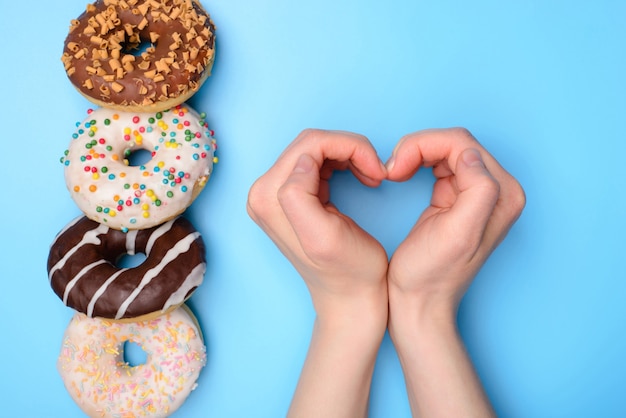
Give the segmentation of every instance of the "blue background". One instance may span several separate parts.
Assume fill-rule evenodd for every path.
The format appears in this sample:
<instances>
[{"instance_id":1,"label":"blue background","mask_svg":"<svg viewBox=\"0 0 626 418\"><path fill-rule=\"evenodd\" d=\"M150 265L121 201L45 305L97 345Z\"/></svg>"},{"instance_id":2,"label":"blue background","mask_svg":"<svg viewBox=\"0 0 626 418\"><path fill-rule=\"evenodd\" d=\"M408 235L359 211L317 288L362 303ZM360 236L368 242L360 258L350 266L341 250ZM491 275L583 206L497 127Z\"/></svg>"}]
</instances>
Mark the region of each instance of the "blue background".
<instances>
[{"instance_id":1,"label":"blue background","mask_svg":"<svg viewBox=\"0 0 626 418\"><path fill-rule=\"evenodd\" d=\"M207 339L209 361L196 389L176 417L277 417L285 414L307 350L314 313L305 287L295 271L245 213L248 186L271 165L284 147L305 127L352 130L368 136L385 160L401 135L428 127L466 126L524 186L529 201L523 216L477 277L462 304L459 319L464 340L498 414L503 417L618 417L626 415L626 276L624 268L626 225L626 176L624 172L626 96L626 3L622 1L523 0L430 1L282 0L202 0L218 27L218 52L212 77L190 103L206 113L219 142L219 163L205 191L187 213L207 241L209 266L205 282L190 299ZM72 313L54 294L47 283L46 264L50 241L79 212L66 190L59 158L69 143L75 124L91 106L68 82L59 59L69 22L84 10L86 0L34 1L28 4L4 1L0 7L1 92L0 297L0 398L3 416L38 417L81 417L55 370L61 339ZM382 242L391 254L427 202L433 178L426 170L408 182L368 190L347 174L337 174L332 183L333 201ZM387 336L381 347L371 393L371 417L410 417L401 368Z\"/></svg>"}]
</instances>

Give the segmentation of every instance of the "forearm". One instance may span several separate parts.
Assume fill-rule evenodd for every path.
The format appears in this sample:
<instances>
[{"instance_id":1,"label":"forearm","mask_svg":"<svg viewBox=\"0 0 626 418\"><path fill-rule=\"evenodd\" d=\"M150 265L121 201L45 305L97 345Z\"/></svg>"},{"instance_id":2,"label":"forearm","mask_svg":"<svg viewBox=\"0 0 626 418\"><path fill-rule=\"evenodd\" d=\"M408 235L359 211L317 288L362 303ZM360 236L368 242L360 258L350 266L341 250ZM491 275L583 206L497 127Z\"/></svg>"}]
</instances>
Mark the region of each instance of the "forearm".
<instances>
[{"instance_id":1,"label":"forearm","mask_svg":"<svg viewBox=\"0 0 626 418\"><path fill-rule=\"evenodd\" d=\"M405 377L409 399L414 416L421 417L450 417L455 416L483 418L496 416L493 411L459 335L456 323L455 301L432 302L421 301L403 294L390 290L390 304L389 331L399 356Z\"/></svg>"},{"instance_id":2,"label":"forearm","mask_svg":"<svg viewBox=\"0 0 626 418\"><path fill-rule=\"evenodd\" d=\"M288 416L293 417L327 417L331 418L350 417L366 417L371 382L376 356L386 328L387 318L386 294L378 302L359 303L348 302L334 310L327 310L319 314L315 321L310 346L292 402Z\"/></svg>"}]
</instances>

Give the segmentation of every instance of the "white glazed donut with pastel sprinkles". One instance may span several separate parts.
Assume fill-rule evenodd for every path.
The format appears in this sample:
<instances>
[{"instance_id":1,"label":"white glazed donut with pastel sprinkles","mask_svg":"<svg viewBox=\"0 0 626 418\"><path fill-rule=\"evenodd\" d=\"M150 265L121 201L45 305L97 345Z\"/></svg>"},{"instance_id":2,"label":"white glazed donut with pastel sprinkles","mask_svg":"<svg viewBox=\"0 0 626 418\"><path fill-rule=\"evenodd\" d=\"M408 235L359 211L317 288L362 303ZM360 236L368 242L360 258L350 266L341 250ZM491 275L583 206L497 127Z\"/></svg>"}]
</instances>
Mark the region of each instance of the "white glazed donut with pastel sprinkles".
<instances>
[{"instance_id":1,"label":"white glazed donut with pastel sprinkles","mask_svg":"<svg viewBox=\"0 0 626 418\"><path fill-rule=\"evenodd\" d=\"M167 221L184 211L193 201L204 187L212 172L215 157L216 143L203 115L184 104L162 112L148 113L122 112L107 108L90 110L86 119L77 125L77 129L69 146L61 160L65 167L66 184L73 200L88 218L113 228L124 231L149 228ZM133 165L129 163L129 157L140 149L150 152L151 159L143 164Z\"/></svg>"},{"instance_id":2,"label":"white glazed donut with pastel sprinkles","mask_svg":"<svg viewBox=\"0 0 626 418\"><path fill-rule=\"evenodd\" d=\"M196 319L186 306L182 306L169 313L149 321L125 323L118 323L100 319L90 318L80 313L75 314L65 332L57 366L66 388L79 407L90 417L167 417L179 408L196 386L199 375L206 362L206 349ZM123 347L127 340L141 346L146 354L146 363L134 366L128 365L123 359Z\"/></svg>"}]
</instances>

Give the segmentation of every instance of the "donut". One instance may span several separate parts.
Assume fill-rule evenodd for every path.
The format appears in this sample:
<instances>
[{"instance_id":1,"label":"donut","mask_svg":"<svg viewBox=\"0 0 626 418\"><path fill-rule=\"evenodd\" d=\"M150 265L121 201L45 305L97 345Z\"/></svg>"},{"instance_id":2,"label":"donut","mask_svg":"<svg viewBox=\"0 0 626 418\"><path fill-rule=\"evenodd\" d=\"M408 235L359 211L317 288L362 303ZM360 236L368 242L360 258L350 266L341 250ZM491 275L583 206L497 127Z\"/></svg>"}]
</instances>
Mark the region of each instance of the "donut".
<instances>
[{"instance_id":1,"label":"donut","mask_svg":"<svg viewBox=\"0 0 626 418\"><path fill-rule=\"evenodd\" d=\"M113 323L106 320L90 318L80 313L75 314L66 329L57 363L57 367L67 391L79 407L90 417L167 417L179 408L197 385L197 380L206 362L206 349L196 318L184 304L181 308L149 321L126 323ZM146 363L130 367L124 360L123 353L124 344L127 340L140 346L146 354Z\"/></svg>"},{"instance_id":2,"label":"donut","mask_svg":"<svg viewBox=\"0 0 626 418\"><path fill-rule=\"evenodd\" d=\"M124 231L149 228L162 223L182 213L193 201L204 187L212 173L215 156L216 143L203 116L186 105L180 105L166 111L151 113L120 112L106 107L88 111L87 119L78 124L72 140L61 161L64 165L66 185L74 201L87 217L113 228ZM143 164L132 165L129 159L140 150L148 151L151 159Z\"/></svg>"},{"instance_id":3,"label":"donut","mask_svg":"<svg viewBox=\"0 0 626 418\"><path fill-rule=\"evenodd\" d=\"M47 265L50 286L64 304L88 316L121 321L149 319L162 314L180 305L187 300L203 280L206 269L205 246L200 234L189 221L181 216L156 227L124 233L81 216L68 224L56 237L51 245ZM145 254L145 260L136 267L121 268L116 265L120 257L126 255Z\"/></svg>"},{"instance_id":4,"label":"donut","mask_svg":"<svg viewBox=\"0 0 626 418\"><path fill-rule=\"evenodd\" d=\"M89 100L97 105L130 111L157 111L167 109L184 102L198 90L210 74L214 59L215 27L209 15L196 0L98 0L87 6L85 12L71 22L69 32L65 40L62 61L69 79L76 89Z\"/></svg>"}]
</instances>

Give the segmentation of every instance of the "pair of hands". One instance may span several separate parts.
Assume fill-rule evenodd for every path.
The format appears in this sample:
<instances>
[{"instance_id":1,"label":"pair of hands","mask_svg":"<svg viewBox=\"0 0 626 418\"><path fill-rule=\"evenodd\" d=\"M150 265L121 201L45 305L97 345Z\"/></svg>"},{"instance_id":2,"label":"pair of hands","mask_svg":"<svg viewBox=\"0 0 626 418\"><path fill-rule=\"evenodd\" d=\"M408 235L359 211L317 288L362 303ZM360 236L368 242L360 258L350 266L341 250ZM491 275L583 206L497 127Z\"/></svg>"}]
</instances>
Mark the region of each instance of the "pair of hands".
<instances>
[{"instance_id":1,"label":"pair of hands","mask_svg":"<svg viewBox=\"0 0 626 418\"><path fill-rule=\"evenodd\" d=\"M318 316L335 307L335 303L380 290L381 283L388 285L390 290L411 294L417 298L433 300L449 309L454 309L473 277L519 216L524 205L524 194L518 182L464 129L425 130L401 138L386 166L382 163L373 147L365 137L347 132L308 130L303 132L290 144L270 170L259 179L250 190L248 208L250 216L270 237L303 277L309 289ZM387 254L380 243L348 217L338 211L330 201L329 180L334 170L349 169L365 185L376 188L383 180L406 181L421 167L432 167L436 180L430 206L426 209L388 262Z\"/></svg>"},{"instance_id":2,"label":"pair of hands","mask_svg":"<svg viewBox=\"0 0 626 418\"><path fill-rule=\"evenodd\" d=\"M305 130L288 146L275 163L250 189L248 211L253 220L261 227L300 273L309 289L317 317L309 352L290 411L296 416L366 416L369 385L378 347L387 326L402 363L412 408L416 414L430 416L487 416L492 413L456 332L456 311L462 297L474 276L520 215L525 203L524 193L518 182L463 128L423 131L407 135L400 140L388 161L383 163L368 140L363 136L346 132ZM430 204L389 259L382 245L330 202L329 180L333 171L349 169L365 186L376 187L384 180L407 181L422 167L432 167L436 179Z\"/></svg>"}]
</instances>

